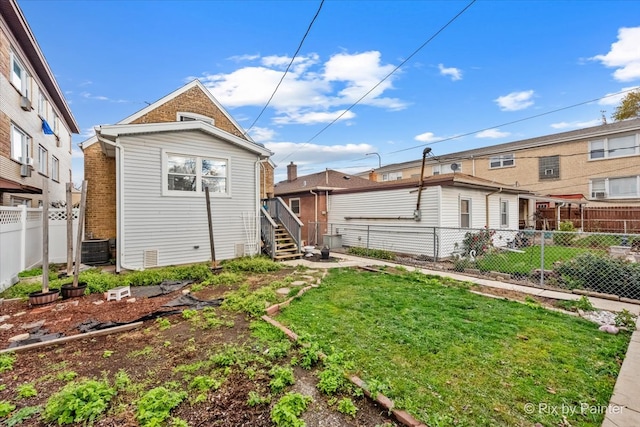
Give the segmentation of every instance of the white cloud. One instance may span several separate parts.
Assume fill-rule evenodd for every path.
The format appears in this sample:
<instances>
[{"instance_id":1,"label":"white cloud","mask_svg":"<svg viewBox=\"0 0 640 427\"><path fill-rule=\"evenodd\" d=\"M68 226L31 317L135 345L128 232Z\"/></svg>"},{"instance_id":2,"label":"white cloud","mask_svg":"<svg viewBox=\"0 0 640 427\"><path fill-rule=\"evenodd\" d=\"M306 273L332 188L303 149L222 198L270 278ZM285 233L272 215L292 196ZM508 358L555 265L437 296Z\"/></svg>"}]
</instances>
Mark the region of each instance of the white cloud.
<instances>
[{"instance_id":1,"label":"white cloud","mask_svg":"<svg viewBox=\"0 0 640 427\"><path fill-rule=\"evenodd\" d=\"M602 124L602 119L595 119L587 121L579 122L578 121L572 122L564 122L554 123L550 125L553 129L578 129L596 126Z\"/></svg>"},{"instance_id":2,"label":"white cloud","mask_svg":"<svg viewBox=\"0 0 640 427\"><path fill-rule=\"evenodd\" d=\"M535 103L532 99L534 93L533 89L527 91L513 92L503 96L501 96L494 100L498 105L502 111L515 111L525 109Z\"/></svg>"},{"instance_id":3,"label":"white cloud","mask_svg":"<svg viewBox=\"0 0 640 427\"><path fill-rule=\"evenodd\" d=\"M89 99L101 101L106 101L114 103L129 103L130 101L122 99L115 100L105 96L98 95L94 95L91 93L87 92L83 92L79 95L85 99Z\"/></svg>"},{"instance_id":4,"label":"white cloud","mask_svg":"<svg viewBox=\"0 0 640 427\"><path fill-rule=\"evenodd\" d=\"M299 176L304 168L308 170L322 168L327 164L334 164L341 161L350 160L356 157L364 157L366 153L376 151L375 147L367 143L336 145L320 145L308 143L278 142L265 143L265 147L275 153L271 158L275 164L280 166L277 171L281 172L279 169L283 169L286 176L286 164L292 161L299 166L298 171Z\"/></svg>"},{"instance_id":5,"label":"white cloud","mask_svg":"<svg viewBox=\"0 0 640 427\"><path fill-rule=\"evenodd\" d=\"M617 42L612 43L610 51L604 55L597 55L590 59L599 61L605 66L611 68L616 68L613 74L614 78L619 81L624 82L640 79L640 49L637 47L640 46L640 27L624 28L619 29Z\"/></svg>"},{"instance_id":6,"label":"white cloud","mask_svg":"<svg viewBox=\"0 0 640 427\"><path fill-rule=\"evenodd\" d=\"M619 91L624 93L609 93L604 96L606 97L601 98L598 102L599 105L611 105L615 106L619 105L628 92L640 88L640 86L634 86L630 87L625 87Z\"/></svg>"},{"instance_id":7,"label":"white cloud","mask_svg":"<svg viewBox=\"0 0 640 427\"><path fill-rule=\"evenodd\" d=\"M395 75L380 83L395 67L389 64L382 64L380 52L372 51L357 54L342 53L336 54L323 63L316 53L297 57L269 105L276 113L275 124L304 123L328 123L334 120L339 113L371 91L360 103L390 110L402 110L408 105L400 99L382 96L389 90L393 89L392 80ZM271 96L281 79L286 66L290 63L291 57L274 55L257 58L251 55L250 59L260 59L260 65L243 67L226 74L205 75L201 80L221 103L229 108L248 106L264 106ZM355 117L354 113L347 113L341 120ZM339 108L338 114L330 111Z\"/></svg>"},{"instance_id":8,"label":"white cloud","mask_svg":"<svg viewBox=\"0 0 640 427\"><path fill-rule=\"evenodd\" d=\"M499 128L493 128L495 129L490 129L486 130L476 133L475 137L478 138L483 138L494 139L503 138L511 135L511 133L509 132L503 132L498 129Z\"/></svg>"},{"instance_id":9,"label":"white cloud","mask_svg":"<svg viewBox=\"0 0 640 427\"><path fill-rule=\"evenodd\" d=\"M82 150L79 147L75 146L72 149L72 158L76 159L80 159L84 157Z\"/></svg>"},{"instance_id":10,"label":"white cloud","mask_svg":"<svg viewBox=\"0 0 640 427\"><path fill-rule=\"evenodd\" d=\"M459 68L451 67L447 68L442 64L438 64L438 67L441 75L451 77L451 80L454 81L461 80L462 78L462 72Z\"/></svg>"},{"instance_id":11,"label":"white cloud","mask_svg":"<svg viewBox=\"0 0 640 427\"><path fill-rule=\"evenodd\" d=\"M437 141L438 141L444 138L440 137L437 137L434 133L430 132L425 132L414 137L415 140L422 142L429 143Z\"/></svg>"},{"instance_id":12,"label":"white cloud","mask_svg":"<svg viewBox=\"0 0 640 427\"><path fill-rule=\"evenodd\" d=\"M273 129L261 127L253 127L249 133L252 139L257 142L264 142L269 141L274 139L276 133Z\"/></svg>"},{"instance_id":13,"label":"white cloud","mask_svg":"<svg viewBox=\"0 0 640 427\"><path fill-rule=\"evenodd\" d=\"M259 59L261 55L256 54L252 55L247 54L243 55L238 55L229 57L228 59L235 62L253 61Z\"/></svg>"},{"instance_id":14,"label":"white cloud","mask_svg":"<svg viewBox=\"0 0 640 427\"><path fill-rule=\"evenodd\" d=\"M80 137L84 138L82 139L87 139L92 137L95 135L95 131L94 127L89 127L91 128L86 128L81 132Z\"/></svg>"}]
</instances>

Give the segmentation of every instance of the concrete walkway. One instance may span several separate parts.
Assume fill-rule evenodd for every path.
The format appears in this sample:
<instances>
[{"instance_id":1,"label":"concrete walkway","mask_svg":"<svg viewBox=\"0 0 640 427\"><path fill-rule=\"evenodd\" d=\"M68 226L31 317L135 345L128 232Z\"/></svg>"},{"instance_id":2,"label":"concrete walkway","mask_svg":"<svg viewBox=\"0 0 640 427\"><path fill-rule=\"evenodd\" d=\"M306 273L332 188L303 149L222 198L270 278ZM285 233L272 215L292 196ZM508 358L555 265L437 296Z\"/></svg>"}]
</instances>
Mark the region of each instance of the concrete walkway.
<instances>
[{"instance_id":1,"label":"concrete walkway","mask_svg":"<svg viewBox=\"0 0 640 427\"><path fill-rule=\"evenodd\" d=\"M619 373L609 405L603 408L590 406L585 402L583 407L576 407L576 411L599 411L606 414L602 427L640 427L640 332L637 328L633 333L624 361ZM450 278L489 287L511 290L527 294L563 300L573 300L580 299L581 295L558 291L554 291L473 277L444 271L433 270L402 265L409 271L418 270L424 274ZM341 253L332 253L334 257L339 258L337 262L320 263L307 261L303 259L286 261L282 264L293 266L302 265L311 268L333 268L384 265L392 267L399 265L387 261L363 258ZM615 312L619 312L625 309L637 316L640 314L640 305L592 297L588 297L592 305L598 309ZM640 327L640 317L636 324Z\"/></svg>"}]
</instances>

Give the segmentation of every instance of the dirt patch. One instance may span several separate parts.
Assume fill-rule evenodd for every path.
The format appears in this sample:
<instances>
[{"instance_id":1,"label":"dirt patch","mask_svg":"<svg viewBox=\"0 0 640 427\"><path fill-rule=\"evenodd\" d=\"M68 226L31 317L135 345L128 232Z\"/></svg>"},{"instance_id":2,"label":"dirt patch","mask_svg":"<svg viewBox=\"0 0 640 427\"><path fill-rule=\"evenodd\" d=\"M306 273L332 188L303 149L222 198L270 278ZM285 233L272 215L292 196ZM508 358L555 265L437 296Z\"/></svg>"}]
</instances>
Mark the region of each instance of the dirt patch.
<instances>
[{"instance_id":1,"label":"dirt patch","mask_svg":"<svg viewBox=\"0 0 640 427\"><path fill-rule=\"evenodd\" d=\"M207 327L175 314L163 317L161 321L147 319L142 326L127 332L86 338L18 353L12 370L4 373L0 379L0 401L9 401L17 406L16 410L30 406L44 407L49 397L64 386L71 378L112 378L120 369L124 370L134 384L145 390L169 384L188 392L188 396L171 414L184 420L191 426L271 426L270 410L284 392L295 391L312 396L313 400L303 417L308 426L362 426L397 425L376 403L365 397L353 398L358 408L356 418L339 413L315 387L317 370L294 369L296 383L274 396L269 404L248 405L248 393L254 391L262 395L269 394L269 366L277 364L287 366L289 359L277 360L266 359L266 366L256 365L253 375L247 374L246 367L231 365L227 370L210 366L211 358L230 346L240 346L260 355L266 354L251 335L250 319L217 307L209 310L219 322L215 326ZM150 313L176 309L161 307L167 302L181 295L181 290L153 298L137 298L133 304L123 300L106 302L103 295L90 295L54 303L47 306L32 307L25 301L6 301L0 304L0 316L10 316L4 323L14 324L13 329L0 331L0 347L7 348L9 337L28 332L23 326L44 320L41 329L66 335L79 335L78 325L89 319L105 322L130 322ZM96 427L137 426L135 401L140 395L127 391L116 396L110 405L111 409L96 421ZM188 384L196 374L221 378L220 387L203 392L204 398ZM219 298L237 286L222 285L205 288L193 294L197 298L210 300ZM270 282L284 279L292 270L250 277L251 288ZM17 398L19 387L26 383L33 384L38 395L26 398ZM193 373L175 368L186 365L195 366L198 361L209 367ZM21 426L47 426L37 415L23 422Z\"/></svg>"}]
</instances>

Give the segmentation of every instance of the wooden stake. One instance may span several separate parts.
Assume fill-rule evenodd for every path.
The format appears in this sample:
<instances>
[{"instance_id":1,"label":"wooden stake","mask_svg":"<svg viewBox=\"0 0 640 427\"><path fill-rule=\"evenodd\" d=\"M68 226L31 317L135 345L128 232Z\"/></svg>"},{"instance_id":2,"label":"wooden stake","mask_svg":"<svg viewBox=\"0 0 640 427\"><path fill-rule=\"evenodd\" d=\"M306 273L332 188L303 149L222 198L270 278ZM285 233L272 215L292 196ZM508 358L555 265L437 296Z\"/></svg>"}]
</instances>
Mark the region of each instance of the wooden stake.
<instances>
[{"instance_id":1,"label":"wooden stake","mask_svg":"<svg viewBox=\"0 0 640 427\"><path fill-rule=\"evenodd\" d=\"M42 293L48 293L49 291L49 228L48 207L49 203L48 184L48 180L45 176L43 179L43 196L42 219L43 240L42 241L43 248L42 257Z\"/></svg>"},{"instance_id":2,"label":"wooden stake","mask_svg":"<svg viewBox=\"0 0 640 427\"><path fill-rule=\"evenodd\" d=\"M212 260L211 264L211 268L217 268L217 265L215 253L214 237L213 230L213 226L211 212L210 197L209 188L208 185L205 189L205 196L206 202L208 223L210 244L211 256Z\"/></svg>"},{"instance_id":3,"label":"wooden stake","mask_svg":"<svg viewBox=\"0 0 640 427\"><path fill-rule=\"evenodd\" d=\"M85 179L82 184L80 207L78 225L77 234L77 238L76 251L73 281L73 287L78 287L78 282L79 270L81 262L81 251L82 243L84 232L84 222L86 202L87 185L87 181Z\"/></svg>"},{"instance_id":4,"label":"wooden stake","mask_svg":"<svg viewBox=\"0 0 640 427\"><path fill-rule=\"evenodd\" d=\"M73 261L73 213L72 198L73 182L66 183L66 215L67 237L67 265L66 272L67 276L72 275Z\"/></svg>"}]
</instances>

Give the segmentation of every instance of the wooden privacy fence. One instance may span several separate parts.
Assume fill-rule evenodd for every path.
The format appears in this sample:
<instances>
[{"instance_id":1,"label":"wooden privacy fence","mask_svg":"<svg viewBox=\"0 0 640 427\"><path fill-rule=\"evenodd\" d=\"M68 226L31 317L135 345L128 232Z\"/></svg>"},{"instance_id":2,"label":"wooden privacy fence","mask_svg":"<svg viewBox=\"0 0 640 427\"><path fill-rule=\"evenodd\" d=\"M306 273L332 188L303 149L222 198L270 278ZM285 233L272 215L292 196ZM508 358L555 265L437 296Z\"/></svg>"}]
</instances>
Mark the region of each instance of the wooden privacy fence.
<instances>
[{"instance_id":1,"label":"wooden privacy fence","mask_svg":"<svg viewBox=\"0 0 640 427\"><path fill-rule=\"evenodd\" d=\"M623 233L636 233L640 232L640 207L584 207L582 215L583 221L583 231L588 232ZM536 229L544 229L546 224L546 229L557 229L557 214L555 208L543 208L538 210L539 218L536 222ZM566 207L560 208L560 221L571 220L576 228L581 228L581 212L579 208L574 206L570 208Z\"/></svg>"}]
</instances>

